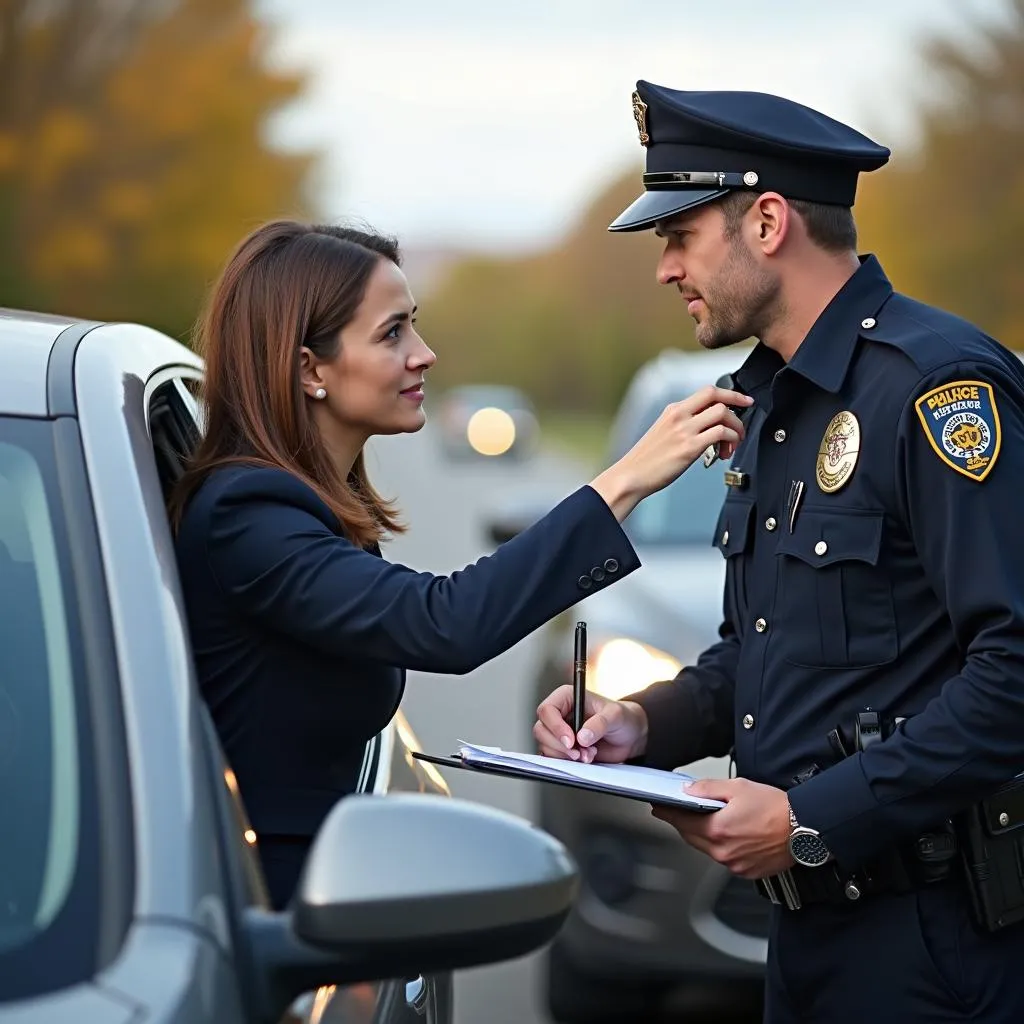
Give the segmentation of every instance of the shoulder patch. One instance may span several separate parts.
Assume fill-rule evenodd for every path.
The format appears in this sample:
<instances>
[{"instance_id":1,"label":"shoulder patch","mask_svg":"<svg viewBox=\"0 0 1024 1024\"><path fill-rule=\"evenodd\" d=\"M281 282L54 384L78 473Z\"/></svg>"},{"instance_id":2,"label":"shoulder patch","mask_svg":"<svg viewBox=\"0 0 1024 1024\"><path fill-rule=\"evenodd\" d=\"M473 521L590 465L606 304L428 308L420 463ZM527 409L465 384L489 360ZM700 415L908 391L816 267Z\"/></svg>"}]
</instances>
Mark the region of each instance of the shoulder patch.
<instances>
[{"instance_id":1,"label":"shoulder patch","mask_svg":"<svg viewBox=\"0 0 1024 1024\"><path fill-rule=\"evenodd\" d=\"M970 380L959 380L934 388L918 398L915 404L916 412L931 446L942 461L952 469L978 482L983 481L995 465L1001 447L1001 430L993 387L988 383Z\"/></svg>"}]
</instances>

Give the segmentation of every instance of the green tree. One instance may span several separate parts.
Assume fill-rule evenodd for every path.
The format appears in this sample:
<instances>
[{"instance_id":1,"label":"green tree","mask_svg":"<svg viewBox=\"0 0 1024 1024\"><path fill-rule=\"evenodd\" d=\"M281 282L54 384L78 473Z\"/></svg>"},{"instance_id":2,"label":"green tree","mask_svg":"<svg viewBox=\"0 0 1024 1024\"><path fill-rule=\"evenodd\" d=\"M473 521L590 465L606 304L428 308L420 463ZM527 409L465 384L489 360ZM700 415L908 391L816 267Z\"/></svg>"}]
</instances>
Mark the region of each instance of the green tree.
<instances>
[{"instance_id":1,"label":"green tree","mask_svg":"<svg viewBox=\"0 0 1024 1024\"><path fill-rule=\"evenodd\" d=\"M300 94L302 78L273 71L267 65L268 30L254 17L249 0L0 0L0 304L105 319L137 319L182 337L188 331L205 288L234 243L248 228L271 216L306 212L305 183L314 157L273 151L265 139L268 118Z\"/></svg>"}]
</instances>

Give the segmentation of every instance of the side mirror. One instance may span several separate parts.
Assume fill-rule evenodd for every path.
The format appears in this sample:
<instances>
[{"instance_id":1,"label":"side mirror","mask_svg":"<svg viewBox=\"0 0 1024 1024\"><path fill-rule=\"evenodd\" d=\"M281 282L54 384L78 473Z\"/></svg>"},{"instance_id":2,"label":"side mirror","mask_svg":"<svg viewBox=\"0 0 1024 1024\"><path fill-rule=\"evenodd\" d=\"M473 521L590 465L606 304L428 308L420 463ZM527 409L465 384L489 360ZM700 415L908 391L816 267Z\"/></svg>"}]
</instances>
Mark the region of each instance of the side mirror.
<instances>
[{"instance_id":1,"label":"side mirror","mask_svg":"<svg viewBox=\"0 0 1024 1024\"><path fill-rule=\"evenodd\" d=\"M459 969L515 958L545 945L557 934L572 905L578 882L576 866L560 842L521 819L499 811L452 798L420 794L395 794L386 796L352 795L339 801L317 834L290 910L280 915L253 909L246 914L256 976L262 984L261 1016L274 1021L297 995L317 987Z\"/></svg>"}]
</instances>

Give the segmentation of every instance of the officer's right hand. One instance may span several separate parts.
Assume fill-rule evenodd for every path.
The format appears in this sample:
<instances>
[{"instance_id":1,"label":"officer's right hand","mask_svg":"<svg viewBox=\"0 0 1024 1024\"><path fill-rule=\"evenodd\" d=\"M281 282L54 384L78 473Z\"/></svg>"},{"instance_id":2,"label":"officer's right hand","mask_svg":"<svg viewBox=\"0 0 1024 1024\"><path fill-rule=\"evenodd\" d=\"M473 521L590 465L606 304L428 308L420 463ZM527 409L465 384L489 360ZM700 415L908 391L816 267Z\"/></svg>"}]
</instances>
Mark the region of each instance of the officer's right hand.
<instances>
[{"instance_id":1,"label":"officer's right hand","mask_svg":"<svg viewBox=\"0 0 1024 1024\"><path fill-rule=\"evenodd\" d=\"M754 400L743 393L708 385L686 399L668 405L656 421L625 456L590 483L603 498L621 523L639 501L668 485L684 471L710 446L717 446L720 457L729 458L745 435L744 427L732 407L746 409Z\"/></svg>"},{"instance_id":2,"label":"officer's right hand","mask_svg":"<svg viewBox=\"0 0 1024 1024\"><path fill-rule=\"evenodd\" d=\"M533 733L541 755L590 762L620 763L642 754L646 746L647 730L647 716L643 708L634 702L609 700L591 692L586 693L585 719L577 737L568 722L572 715L573 689L570 684L558 688L539 705Z\"/></svg>"}]
</instances>

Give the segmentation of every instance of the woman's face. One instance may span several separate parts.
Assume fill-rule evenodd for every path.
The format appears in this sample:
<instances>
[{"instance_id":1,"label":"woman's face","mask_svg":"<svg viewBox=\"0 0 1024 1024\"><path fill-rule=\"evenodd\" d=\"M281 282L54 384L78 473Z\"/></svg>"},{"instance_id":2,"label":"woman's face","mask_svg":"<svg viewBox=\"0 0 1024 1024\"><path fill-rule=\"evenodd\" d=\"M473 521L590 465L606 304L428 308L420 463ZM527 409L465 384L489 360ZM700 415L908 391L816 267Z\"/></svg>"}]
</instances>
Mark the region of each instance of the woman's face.
<instances>
[{"instance_id":1,"label":"woman's face","mask_svg":"<svg viewBox=\"0 0 1024 1024\"><path fill-rule=\"evenodd\" d=\"M332 361L308 365L307 352L303 353L303 380L308 393L322 386L327 392L326 398L315 403L320 417L326 412L344 432L364 436L418 431L425 422L423 385L425 372L437 361L435 355L415 330L415 306L405 277L400 268L387 259L381 257L371 275L364 298L355 317L341 332L339 352Z\"/></svg>"}]
</instances>

